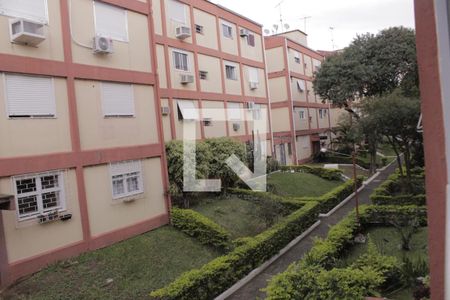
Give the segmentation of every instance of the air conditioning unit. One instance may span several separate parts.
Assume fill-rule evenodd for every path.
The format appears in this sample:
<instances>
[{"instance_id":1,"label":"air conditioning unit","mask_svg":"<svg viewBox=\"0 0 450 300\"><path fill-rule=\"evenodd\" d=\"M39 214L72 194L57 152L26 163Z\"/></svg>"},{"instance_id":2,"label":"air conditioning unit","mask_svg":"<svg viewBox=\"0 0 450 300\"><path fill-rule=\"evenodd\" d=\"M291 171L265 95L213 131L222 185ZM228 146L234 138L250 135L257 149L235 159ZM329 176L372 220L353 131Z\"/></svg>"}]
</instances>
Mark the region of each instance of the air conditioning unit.
<instances>
[{"instance_id":1,"label":"air conditioning unit","mask_svg":"<svg viewBox=\"0 0 450 300\"><path fill-rule=\"evenodd\" d=\"M10 32L11 42L25 45L36 46L42 42L46 39L44 29L44 24L39 23L21 19L10 20Z\"/></svg>"},{"instance_id":2,"label":"air conditioning unit","mask_svg":"<svg viewBox=\"0 0 450 300\"><path fill-rule=\"evenodd\" d=\"M249 36L250 33L249 30L245 29L240 29L240 35L241 37L245 37Z\"/></svg>"},{"instance_id":3,"label":"air conditioning unit","mask_svg":"<svg viewBox=\"0 0 450 300\"><path fill-rule=\"evenodd\" d=\"M161 108L161 112L163 116L166 116L170 114L170 108L166 106L162 107Z\"/></svg>"},{"instance_id":4,"label":"air conditioning unit","mask_svg":"<svg viewBox=\"0 0 450 300\"><path fill-rule=\"evenodd\" d=\"M208 126L212 126L212 119L210 118L204 118L203 120L203 124L205 127Z\"/></svg>"},{"instance_id":5,"label":"air conditioning unit","mask_svg":"<svg viewBox=\"0 0 450 300\"><path fill-rule=\"evenodd\" d=\"M186 26L180 26L176 28L176 38L183 40L187 38L191 37L191 28Z\"/></svg>"},{"instance_id":6,"label":"air conditioning unit","mask_svg":"<svg viewBox=\"0 0 450 300\"><path fill-rule=\"evenodd\" d=\"M251 90L254 90L258 88L259 84L258 82L250 82L249 85Z\"/></svg>"},{"instance_id":7,"label":"air conditioning unit","mask_svg":"<svg viewBox=\"0 0 450 300\"><path fill-rule=\"evenodd\" d=\"M180 83L185 84L193 83L194 81L194 76L192 75L186 74L182 74L180 77Z\"/></svg>"},{"instance_id":8,"label":"air conditioning unit","mask_svg":"<svg viewBox=\"0 0 450 300\"><path fill-rule=\"evenodd\" d=\"M93 40L93 49L94 53L99 54L109 54L114 52L113 49L113 42L111 38L102 36L95 36Z\"/></svg>"},{"instance_id":9,"label":"air conditioning unit","mask_svg":"<svg viewBox=\"0 0 450 300\"><path fill-rule=\"evenodd\" d=\"M253 110L255 106L255 103L253 102L247 102L247 104L246 105L249 110Z\"/></svg>"},{"instance_id":10,"label":"air conditioning unit","mask_svg":"<svg viewBox=\"0 0 450 300\"><path fill-rule=\"evenodd\" d=\"M238 123L233 123L233 129L235 132L239 131L240 128L240 124Z\"/></svg>"}]
</instances>

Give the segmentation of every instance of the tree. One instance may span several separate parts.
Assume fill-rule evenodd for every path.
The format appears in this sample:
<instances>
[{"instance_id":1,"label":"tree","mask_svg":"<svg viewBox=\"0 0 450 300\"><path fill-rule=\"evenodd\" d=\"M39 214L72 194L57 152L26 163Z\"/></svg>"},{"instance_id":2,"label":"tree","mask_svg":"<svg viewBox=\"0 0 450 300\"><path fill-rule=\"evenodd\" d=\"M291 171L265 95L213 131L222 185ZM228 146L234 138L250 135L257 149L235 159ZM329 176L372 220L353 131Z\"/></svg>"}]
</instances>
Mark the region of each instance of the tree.
<instances>
[{"instance_id":1,"label":"tree","mask_svg":"<svg viewBox=\"0 0 450 300\"><path fill-rule=\"evenodd\" d=\"M402 27L394 27L382 31L376 35L370 34L360 35L346 48L340 53L327 59L322 65L321 69L316 73L313 85L315 91L322 99L330 101L338 107L350 107L352 101L373 96L382 96L390 93L399 88L405 96L418 97L418 77L415 42L415 34L414 30Z\"/></svg>"}]
</instances>

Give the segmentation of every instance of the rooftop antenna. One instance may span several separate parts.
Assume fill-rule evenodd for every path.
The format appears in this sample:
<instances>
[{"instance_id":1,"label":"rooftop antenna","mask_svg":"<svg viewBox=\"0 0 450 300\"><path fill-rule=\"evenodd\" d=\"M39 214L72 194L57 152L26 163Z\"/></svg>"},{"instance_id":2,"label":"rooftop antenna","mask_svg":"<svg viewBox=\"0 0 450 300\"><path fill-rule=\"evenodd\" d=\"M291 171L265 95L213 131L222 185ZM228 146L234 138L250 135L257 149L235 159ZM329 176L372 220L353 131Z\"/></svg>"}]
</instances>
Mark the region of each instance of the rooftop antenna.
<instances>
[{"instance_id":1,"label":"rooftop antenna","mask_svg":"<svg viewBox=\"0 0 450 300\"><path fill-rule=\"evenodd\" d=\"M331 40L332 46L332 50L335 50L336 46L334 40L334 31L335 27L329 27L331 34Z\"/></svg>"},{"instance_id":2,"label":"rooftop antenna","mask_svg":"<svg viewBox=\"0 0 450 300\"><path fill-rule=\"evenodd\" d=\"M275 24L274 23L273 28L275 33L279 33L278 32L279 25Z\"/></svg>"},{"instance_id":3,"label":"rooftop antenna","mask_svg":"<svg viewBox=\"0 0 450 300\"><path fill-rule=\"evenodd\" d=\"M280 22L281 28L280 26L281 30L284 26L282 12L282 5L285 0L281 0L274 8L279 8L280 12Z\"/></svg>"},{"instance_id":4,"label":"rooftop antenna","mask_svg":"<svg viewBox=\"0 0 450 300\"><path fill-rule=\"evenodd\" d=\"M307 26L307 20L312 18L312 16L306 16L301 18L298 20L303 20L304 22L304 31L306 34Z\"/></svg>"},{"instance_id":5,"label":"rooftop antenna","mask_svg":"<svg viewBox=\"0 0 450 300\"><path fill-rule=\"evenodd\" d=\"M269 29L264 29L264 33L267 35L271 35L269 34L271 33Z\"/></svg>"},{"instance_id":6,"label":"rooftop antenna","mask_svg":"<svg viewBox=\"0 0 450 300\"><path fill-rule=\"evenodd\" d=\"M285 25L284 23L284 27L285 31L288 31L290 29L290 25L286 23Z\"/></svg>"}]
</instances>

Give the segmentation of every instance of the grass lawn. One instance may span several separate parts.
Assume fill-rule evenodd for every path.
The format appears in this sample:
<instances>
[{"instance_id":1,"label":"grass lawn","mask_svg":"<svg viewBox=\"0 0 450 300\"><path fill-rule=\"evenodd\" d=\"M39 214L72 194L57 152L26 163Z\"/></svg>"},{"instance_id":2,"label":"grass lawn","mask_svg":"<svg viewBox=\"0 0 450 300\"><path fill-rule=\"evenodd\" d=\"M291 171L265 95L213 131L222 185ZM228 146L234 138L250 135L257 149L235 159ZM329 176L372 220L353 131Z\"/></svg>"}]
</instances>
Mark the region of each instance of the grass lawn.
<instances>
[{"instance_id":1,"label":"grass lawn","mask_svg":"<svg viewBox=\"0 0 450 300\"><path fill-rule=\"evenodd\" d=\"M144 234L106 248L84 254L71 260L55 264L33 275L14 286L0 295L0 299L146 299L150 291L162 287L170 282L183 272L200 267L221 254L203 246L193 239L169 226L158 229ZM111 283L107 283L107 279L113 279Z\"/></svg>"},{"instance_id":2,"label":"grass lawn","mask_svg":"<svg viewBox=\"0 0 450 300\"><path fill-rule=\"evenodd\" d=\"M268 176L268 184L275 186L275 193L280 195L287 196L294 196L299 197L308 196L313 197L320 196L328 192L333 189L342 184L342 181L332 181L326 180L314 175L306 173L293 173L282 172L278 173L275 173Z\"/></svg>"},{"instance_id":3,"label":"grass lawn","mask_svg":"<svg viewBox=\"0 0 450 300\"><path fill-rule=\"evenodd\" d=\"M393 156L395 157L396 155L391 145L387 144L379 144L378 147L377 151L381 153L386 156Z\"/></svg>"},{"instance_id":4,"label":"grass lawn","mask_svg":"<svg viewBox=\"0 0 450 300\"><path fill-rule=\"evenodd\" d=\"M231 196L228 198L212 198L204 199L191 208L209 218L229 231L233 239L248 236L254 236L268 228L267 227L263 219L258 214L258 210L263 208L258 204Z\"/></svg>"},{"instance_id":5,"label":"grass lawn","mask_svg":"<svg viewBox=\"0 0 450 300\"><path fill-rule=\"evenodd\" d=\"M342 170L344 175L350 178L353 178L353 166L345 166L341 165L340 164L339 169ZM369 171L356 168L357 177L358 176L360 176L369 177L370 175Z\"/></svg>"}]
</instances>

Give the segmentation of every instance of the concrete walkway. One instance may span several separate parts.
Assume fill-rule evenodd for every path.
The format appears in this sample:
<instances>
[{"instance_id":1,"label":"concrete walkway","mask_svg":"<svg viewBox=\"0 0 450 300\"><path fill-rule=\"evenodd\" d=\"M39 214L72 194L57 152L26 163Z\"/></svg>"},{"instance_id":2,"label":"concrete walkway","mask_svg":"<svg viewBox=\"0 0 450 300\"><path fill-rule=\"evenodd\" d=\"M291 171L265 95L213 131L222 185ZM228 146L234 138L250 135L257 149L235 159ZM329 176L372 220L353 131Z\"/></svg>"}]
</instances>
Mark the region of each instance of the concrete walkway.
<instances>
[{"instance_id":1,"label":"concrete walkway","mask_svg":"<svg viewBox=\"0 0 450 300\"><path fill-rule=\"evenodd\" d=\"M321 218L321 224L317 227L306 237L270 265L261 273L254 278L249 282L226 299L239 300L261 299L265 298L265 293L259 290L267 286L267 282L275 275L286 270L291 263L299 260L309 251L312 246L314 237L326 238L329 228L336 224L346 216L355 207L355 203L354 199L352 199L335 212L335 213L328 217ZM389 175L395 171L397 164L393 163L383 171L359 193L359 200L361 204L370 204L370 200L369 197L374 188L378 187Z\"/></svg>"}]
</instances>

